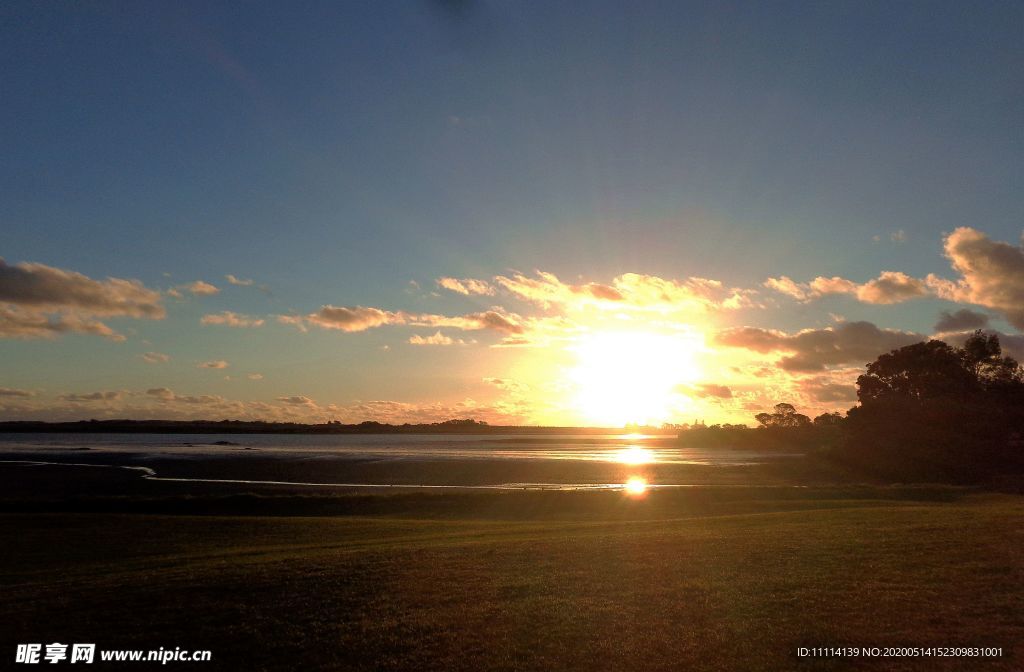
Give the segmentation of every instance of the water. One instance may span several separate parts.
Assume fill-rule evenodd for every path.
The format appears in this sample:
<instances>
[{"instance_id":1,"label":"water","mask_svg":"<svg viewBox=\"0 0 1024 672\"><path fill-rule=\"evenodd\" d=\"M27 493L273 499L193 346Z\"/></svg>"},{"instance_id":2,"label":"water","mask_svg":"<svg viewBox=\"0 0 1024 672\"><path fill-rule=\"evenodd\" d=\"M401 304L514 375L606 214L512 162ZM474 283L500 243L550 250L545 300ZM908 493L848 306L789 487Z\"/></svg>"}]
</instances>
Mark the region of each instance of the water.
<instances>
[{"instance_id":1,"label":"water","mask_svg":"<svg viewBox=\"0 0 1024 672\"><path fill-rule=\"evenodd\" d=\"M790 455L766 452L721 448L703 449L674 446L672 437L645 435L554 435L494 434L490 435L430 434L355 435L125 434L0 434L0 451L67 451L87 449L109 453L141 453L188 458L219 457L250 454L255 451L264 456L326 457L366 460L569 460L631 464L682 464L720 466L751 465ZM218 441L239 445L215 445Z\"/></svg>"},{"instance_id":2,"label":"water","mask_svg":"<svg viewBox=\"0 0 1024 672\"><path fill-rule=\"evenodd\" d=\"M731 467L755 465L792 455L744 450L683 448L672 437L641 435L553 435L549 434L393 435L87 434L0 434L0 461L36 468L56 464L86 468L127 469L147 480L171 482L357 488L622 489L656 487L687 487L694 484L681 478L679 470L689 467Z\"/></svg>"}]
</instances>

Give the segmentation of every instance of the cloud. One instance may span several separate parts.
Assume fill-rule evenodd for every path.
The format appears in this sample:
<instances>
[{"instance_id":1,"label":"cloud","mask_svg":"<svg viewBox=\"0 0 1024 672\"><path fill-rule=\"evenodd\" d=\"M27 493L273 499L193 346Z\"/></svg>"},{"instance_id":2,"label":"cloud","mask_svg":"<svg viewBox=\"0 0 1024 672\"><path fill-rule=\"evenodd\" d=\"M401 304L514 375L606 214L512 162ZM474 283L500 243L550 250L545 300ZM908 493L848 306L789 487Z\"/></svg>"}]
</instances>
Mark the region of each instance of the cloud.
<instances>
[{"instance_id":1,"label":"cloud","mask_svg":"<svg viewBox=\"0 0 1024 672\"><path fill-rule=\"evenodd\" d=\"M486 383L504 391L511 392L520 393L528 391L529 387L523 383L512 379L491 377L486 377L481 380Z\"/></svg>"},{"instance_id":2,"label":"cloud","mask_svg":"<svg viewBox=\"0 0 1024 672\"><path fill-rule=\"evenodd\" d=\"M970 227L959 227L944 239L944 252L952 267L961 276L956 281L930 274L922 280L897 271L885 271L876 279L860 284L838 277L829 278L819 277L808 283L799 283L786 276L766 279L765 287L790 296L799 301L808 301L826 294L851 294L864 303L891 304L931 295L950 301L978 305L997 311L1015 327L1024 330L1024 247L990 239L986 234ZM899 231L892 235L897 242L906 238L905 233Z\"/></svg>"},{"instance_id":3,"label":"cloud","mask_svg":"<svg viewBox=\"0 0 1024 672\"><path fill-rule=\"evenodd\" d=\"M197 296L206 296L218 294L220 289L211 284L201 280L196 281L174 287L166 293L177 298L181 298L183 290Z\"/></svg>"},{"instance_id":4,"label":"cloud","mask_svg":"<svg viewBox=\"0 0 1024 672\"><path fill-rule=\"evenodd\" d=\"M879 277L864 284L857 289L857 297L861 302L876 304L888 304L899 303L910 299L922 297L928 295L928 289L924 281L909 276L901 272L885 271Z\"/></svg>"},{"instance_id":5,"label":"cloud","mask_svg":"<svg viewBox=\"0 0 1024 672\"><path fill-rule=\"evenodd\" d=\"M225 274L225 278L229 284L237 286L250 286L254 284L254 281L251 279L241 279L231 274Z\"/></svg>"},{"instance_id":6,"label":"cloud","mask_svg":"<svg viewBox=\"0 0 1024 672\"><path fill-rule=\"evenodd\" d=\"M98 335L117 341L126 339L95 317L126 317L152 319L162 319L166 315L159 292L146 288L140 281L117 278L96 280L79 273L36 263L22 263L10 265L0 258L0 337L29 339L38 338L52 338L65 333L78 333Z\"/></svg>"},{"instance_id":7,"label":"cloud","mask_svg":"<svg viewBox=\"0 0 1024 672\"><path fill-rule=\"evenodd\" d=\"M446 326L466 330L491 330L508 334L521 334L525 332L525 328L520 322L518 316L505 313L493 307L491 310L454 317L449 317L430 315L417 315L409 323L430 326Z\"/></svg>"},{"instance_id":8,"label":"cloud","mask_svg":"<svg viewBox=\"0 0 1024 672\"><path fill-rule=\"evenodd\" d=\"M1024 361L1024 334L1007 334L997 330L985 330L985 334L994 334L998 337L1004 355L1008 355L1019 361ZM962 346L968 338L974 334L974 327L966 330L960 331L940 332L935 334L934 338L956 346Z\"/></svg>"},{"instance_id":9,"label":"cloud","mask_svg":"<svg viewBox=\"0 0 1024 672\"><path fill-rule=\"evenodd\" d=\"M218 369L223 369L228 368L229 364L227 361L221 360L211 360L213 361L208 361L197 364L197 368Z\"/></svg>"},{"instance_id":10,"label":"cloud","mask_svg":"<svg viewBox=\"0 0 1024 672\"><path fill-rule=\"evenodd\" d=\"M218 395L208 395L188 396L174 395L173 401L186 404L205 405L218 405L223 404L226 400L222 397Z\"/></svg>"},{"instance_id":11,"label":"cloud","mask_svg":"<svg viewBox=\"0 0 1024 672\"><path fill-rule=\"evenodd\" d=\"M880 328L869 322L860 321L844 323L823 329L806 329L791 335L780 331L751 327L732 328L718 332L713 339L720 345L743 348L763 353L785 353L778 363L781 368L788 371L816 371L831 366L850 363L865 364L875 359L878 355L926 339L922 334Z\"/></svg>"},{"instance_id":12,"label":"cloud","mask_svg":"<svg viewBox=\"0 0 1024 672\"><path fill-rule=\"evenodd\" d=\"M511 276L495 276L494 281L517 298L537 304L545 308L559 308L578 309L589 306L607 310L657 311L661 312L698 310L702 312L721 309L735 309L756 306L752 299L754 291L726 287L719 281L696 277L681 280L667 279L656 276L628 273L615 277L610 285L593 282L578 284L564 283L551 273L537 270L535 279L516 272Z\"/></svg>"},{"instance_id":13,"label":"cloud","mask_svg":"<svg viewBox=\"0 0 1024 672\"><path fill-rule=\"evenodd\" d=\"M65 401L74 402L113 401L121 399L123 393L119 391L99 391L97 392L83 394L71 393L60 395L58 398Z\"/></svg>"},{"instance_id":14,"label":"cloud","mask_svg":"<svg viewBox=\"0 0 1024 672\"><path fill-rule=\"evenodd\" d=\"M292 405L315 406L316 402L310 398L305 396L281 396L276 398L277 401Z\"/></svg>"},{"instance_id":15,"label":"cloud","mask_svg":"<svg viewBox=\"0 0 1024 672\"><path fill-rule=\"evenodd\" d=\"M247 375L247 379L256 381L258 380L262 380L264 376L262 374L258 373L251 373Z\"/></svg>"},{"instance_id":16,"label":"cloud","mask_svg":"<svg viewBox=\"0 0 1024 672\"><path fill-rule=\"evenodd\" d=\"M862 284L840 277L818 277L808 283L799 283L786 276L775 278L769 278L762 284L768 288L803 302L813 300L827 294L846 294L855 296L861 302L873 304L892 304L929 295L929 289L926 282L897 271L884 271L876 278Z\"/></svg>"},{"instance_id":17,"label":"cloud","mask_svg":"<svg viewBox=\"0 0 1024 672\"><path fill-rule=\"evenodd\" d=\"M890 234L890 241L895 242L901 243L907 241L907 235L905 231L900 229L891 233Z\"/></svg>"},{"instance_id":18,"label":"cloud","mask_svg":"<svg viewBox=\"0 0 1024 672\"><path fill-rule=\"evenodd\" d=\"M318 312L299 318L292 316L279 316L279 321L292 324L313 325L326 329L334 329L346 332L358 332L388 324L403 324L405 320L403 314L383 310L378 308L358 306L352 307L338 307L331 305L324 305Z\"/></svg>"},{"instance_id":19,"label":"cloud","mask_svg":"<svg viewBox=\"0 0 1024 672\"><path fill-rule=\"evenodd\" d=\"M453 292L465 295L482 295L491 296L495 294L495 289L485 281L473 279L458 279L450 277L444 277L435 281L439 286Z\"/></svg>"},{"instance_id":20,"label":"cloud","mask_svg":"<svg viewBox=\"0 0 1024 672\"><path fill-rule=\"evenodd\" d=\"M66 333L76 333L98 335L117 342L122 342L126 340L125 336L117 332L102 322L84 316L76 312L61 312L52 314L39 310L23 309L15 305L0 305L0 337L26 339L51 339Z\"/></svg>"},{"instance_id":21,"label":"cloud","mask_svg":"<svg viewBox=\"0 0 1024 672\"><path fill-rule=\"evenodd\" d=\"M854 402L858 400L856 387L852 382L846 383L836 382L829 378L818 377L799 380L797 387L799 391L813 402L829 404L840 402Z\"/></svg>"},{"instance_id":22,"label":"cloud","mask_svg":"<svg viewBox=\"0 0 1024 672\"><path fill-rule=\"evenodd\" d=\"M437 331L434 335L425 337L418 335L414 335L408 339L408 343L414 345L434 345L438 346L461 345L468 345L466 341L459 339L453 339Z\"/></svg>"},{"instance_id":23,"label":"cloud","mask_svg":"<svg viewBox=\"0 0 1024 672\"><path fill-rule=\"evenodd\" d=\"M942 311L938 320L934 328L936 332L952 332L978 329L988 327L989 319L988 315L966 309L961 309L954 312L946 311Z\"/></svg>"},{"instance_id":24,"label":"cloud","mask_svg":"<svg viewBox=\"0 0 1024 672\"><path fill-rule=\"evenodd\" d=\"M219 406L228 403L224 398L218 395L178 395L170 389L165 387L147 389L145 395L158 399L162 402L181 404L212 406ZM229 406L238 409L238 404L229 404Z\"/></svg>"},{"instance_id":25,"label":"cloud","mask_svg":"<svg viewBox=\"0 0 1024 672\"><path fill-rule=\"evenodd\" d=\"M962 277L956 282L930 275L926 280L940 297L953 301L971 303L992 309L1000 313L1016 328L1024 331L1024 248L1003 242L994 241L981 232L969 227L960 227L946 237L944 244L944 251L953 268Z\"/></svg>"},{"instance_id":26,"label":"cloud","mask_svg":"<svg viewBox=\"0 0 1024 672\"><path fill-rule=\"evenodd\" d=\"M295 327L300 331L304 333L308 331L306 324L306 319L304 316L296 315L278 315L276 319L278 323Z\"/></svg>"},{"instance_id":27,"label":"cloud","mask_svg":"<svg viewBox=\"0 0 1024 672\"><path fill-rule=\"evenodd\" d=\"M763 285L768 288L791 297L799 301L804 301L810 299L810 289L808 285L803 283L798 283L787 276L782 276L778 278L769 278L764 281Z\"/></svg>"},{"instance_id":28,"label":"cloud","mask_svg":"<svg viewBox=\"0 0 1024 672\"><path fill-rule=\"evenodd\" d=\"M221 325L239 328L260 327L265 323L264 319L256 318L250 316L229 311L222 311L221 313L204 315L200 321L203 324Z\"/></svg>"},{"instance_id":29,"label":"cloud","mask_svg":"<svg viewBox=\"0 0 1024 672\"><path fill-rule=\"evenodd\" d=\"M311 325L326 329L333 329L349 332L358 332L387 325L421 326L467 330L482 330L486 329L506 333L523 333L524 328L519 322L520 318L496 308L486 311L451 317L442 315L409 313L402 311L393 312L373 307L340 307L325 305L319 311L305 316L283 315L277 317L278 322L294 326L304 331Z\"/></svg>"},{"instance_id":30,"label":"cloud","mask_svg":"<svg viewBox=\"0 0 1024 672\"><path fill-rule=\"evenodd\" d=\"M122 316L159 319L165 317L165 311L160 302L159 293L144 286L138 281L115 278L98 281L79 273L60 269L36 263L22 263L11 266L0 258L0 302L51 309L77 309L91 315Z\"/></svg>"},{"instance_id":31,"label":"cloud","mask_svg":"<svg viewBox=\"0 0 1024 672\"><path fill-rule=\"evenodd\" d=\"M27 390L10 388L0 387L0 397L6 397L29 398L34 396L33 392Z\"/></svg>"},{"instance_id":32,"label":"cloud","mask_svg":"<svg viewBox=\"0 0 1024 672\"><path fill-rule=\"evenodd\" d=\"M162 353L154 352L148 352L140 355L145 362L151 364L166 363L171 359L170 356Z\"/></svg>"},{"instance_id":33,"label":"cloud","mask_svg":"<svg viewBox=\"0 0 1024 672\"><path fill-rule=\"evenodd\" d=\"M710 383L700 383L695 385L685 385L680 387L679 391L687 395L702 398L711 398L728 399L733 397L733 390L728 386Z\"/></svg>"}]
</instances>

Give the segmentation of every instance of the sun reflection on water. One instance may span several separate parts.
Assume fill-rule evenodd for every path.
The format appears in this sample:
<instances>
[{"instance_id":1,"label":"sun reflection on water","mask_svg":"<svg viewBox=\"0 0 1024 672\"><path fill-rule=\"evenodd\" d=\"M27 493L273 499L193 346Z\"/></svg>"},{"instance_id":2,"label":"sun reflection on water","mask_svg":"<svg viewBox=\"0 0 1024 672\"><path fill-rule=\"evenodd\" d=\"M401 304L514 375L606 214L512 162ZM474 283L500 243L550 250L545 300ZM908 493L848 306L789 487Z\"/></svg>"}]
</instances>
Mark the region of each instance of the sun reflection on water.
<instances>
[{"instance_id":1,"label":"sun reflection on water","mask_svg":"<svg viewBox=\"0 0 1024 672\"><path fill-rule=\"evenodd\" d=\"M628 479L624 485L625 492L629 495L635 497L644 495L647 489L647 480L638 476L633 476Z\"/></svg>"},{"instance_id":2,"label":"sun reflection on water","mask_svg":"<svg viewBox=\"0 0 1024 672\"><path fill-rule=\"evenodd\" d=\"M615 459L618 463L633 465L647 464L655 461L655 455L651 450L635 446L631 446L617 452Z\"/></svg>"}]
</instances>

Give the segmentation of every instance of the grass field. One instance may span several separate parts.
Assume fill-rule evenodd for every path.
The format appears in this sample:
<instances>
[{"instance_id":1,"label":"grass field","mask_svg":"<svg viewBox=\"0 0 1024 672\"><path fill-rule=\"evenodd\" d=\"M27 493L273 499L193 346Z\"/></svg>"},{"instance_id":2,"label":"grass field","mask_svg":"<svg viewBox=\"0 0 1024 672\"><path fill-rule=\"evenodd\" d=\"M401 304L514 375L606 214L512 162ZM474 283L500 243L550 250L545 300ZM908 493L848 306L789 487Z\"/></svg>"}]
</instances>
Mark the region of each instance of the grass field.
<instances>
[{"instance_id":1,"label":"grass field","mask_svg":"<svg viewBox=\"0 0 1024 672\"><path fill-rule=\"evenodd\" d=\"M168 515L149 513L7 513L0 516L1 629L10 661L17 642L96 642L99 648L160 648L211 649L214 662L179 664L178 669L553 670L1020 670L1024 659L1024 499L1007 495L908 493L884 499L841 491L774 496L768 490L754 494L650 493L643 502L627 501L621 493L536 493L388 498L385 515L299 516ZM1002 659L798 659L797 646L998 646ZM143 664L121 663L118 669L141 669Z\"/></svg>"}]
</instances>

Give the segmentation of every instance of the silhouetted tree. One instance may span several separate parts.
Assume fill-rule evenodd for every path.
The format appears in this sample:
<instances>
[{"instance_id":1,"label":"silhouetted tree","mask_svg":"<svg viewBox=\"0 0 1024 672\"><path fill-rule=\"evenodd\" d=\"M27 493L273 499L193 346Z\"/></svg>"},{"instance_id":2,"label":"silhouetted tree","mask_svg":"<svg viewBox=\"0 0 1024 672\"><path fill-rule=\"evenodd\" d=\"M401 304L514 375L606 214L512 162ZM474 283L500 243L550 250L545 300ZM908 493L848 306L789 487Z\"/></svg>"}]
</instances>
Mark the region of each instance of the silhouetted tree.
<instances>
[{"instance_id":1,"label":"silhouetted tree","mask_svg":"<svg viewBox=\"0 0 1024 672\"><path fill-rule=\"evenodd\" d=\"M1015 359L1003 356L997 335L977 331L959 348L934 340L907 346L878 357L857 380L859 405L848 412L849 437L842 456L882 475L908 480L978 481L1021 468L1021 452L1015 441L1024 425L1024 375Z\"/></svg>"},{"instance_id":2,"label":"silhouetted tree","mask_svg":"<svg viewBox=\"0 0 1024 672\"><path fill-rule=\"evenodd\" d=\"M795 407L787 403L780 403L775 405L774 409L775 413L760 413L755 415L755 419L761 425L765 427L784 428L796 428L809 426L811 422L810 418L806 415L797 413Z\"/></svg>"},{"instance_id":3,"label":"silhouetted tree","mask_svg":"<svg viewBox=\"0 0 1024 672\"><path fill-rule=\"evenodd\" d=\"M837 412L831 413L824 413L818 416L813 419L813 424L818 427L831 427L840 426L843 422L843 418L841 414Z\"/></svg>"}]
</instances>

